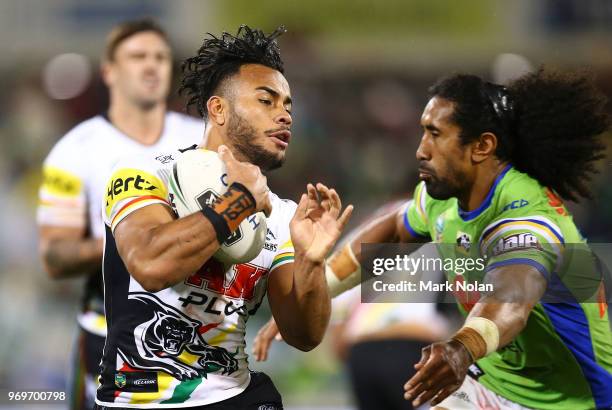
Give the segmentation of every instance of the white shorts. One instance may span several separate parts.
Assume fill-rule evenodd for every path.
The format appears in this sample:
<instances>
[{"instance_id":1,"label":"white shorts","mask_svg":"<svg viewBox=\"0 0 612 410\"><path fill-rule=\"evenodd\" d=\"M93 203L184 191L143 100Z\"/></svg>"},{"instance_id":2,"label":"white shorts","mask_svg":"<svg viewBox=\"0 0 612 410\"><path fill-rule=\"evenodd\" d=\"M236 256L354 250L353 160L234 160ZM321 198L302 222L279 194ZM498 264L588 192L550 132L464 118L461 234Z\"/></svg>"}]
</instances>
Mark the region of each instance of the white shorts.
<instances>
[{"instance_id":1,"label":"white shorts","mask_svg":"<svg viewBox=\"0 0 612 410\"><path fill-rule=\"evenodd\" d=\"M471 377L467 376L460 388L432 409L463 410L531 410L507 399L493 392L482 385Z\"/></svg>"}]
</instances>

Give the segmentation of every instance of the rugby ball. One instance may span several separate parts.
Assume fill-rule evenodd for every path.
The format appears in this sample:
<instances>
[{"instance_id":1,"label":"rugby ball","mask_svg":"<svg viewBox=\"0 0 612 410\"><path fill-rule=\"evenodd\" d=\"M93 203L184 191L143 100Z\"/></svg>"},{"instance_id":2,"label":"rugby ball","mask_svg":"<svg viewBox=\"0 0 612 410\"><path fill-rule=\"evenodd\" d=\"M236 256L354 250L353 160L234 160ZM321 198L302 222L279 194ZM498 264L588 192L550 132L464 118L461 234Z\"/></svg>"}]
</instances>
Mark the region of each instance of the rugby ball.
<instances>
[{"instance_id":1,"label":"rugby ball","mask_svg":"<svg viewBox=\"0 0 612 410\"><path fill-rule=\"evenodd\" d=\"M169 189L172 205L179 218L198 212L205 206L210 204L227 190L227 175L225 165L216 152L199 148L182 152L173 165L172 174L169 179ZM257 212L242 221L238 228L220 247L214 255L217 260L227 264L244 263L252 260L260 253L264 245L267 228L266 218L264 212Z\"/></svg>"}]
</instances>

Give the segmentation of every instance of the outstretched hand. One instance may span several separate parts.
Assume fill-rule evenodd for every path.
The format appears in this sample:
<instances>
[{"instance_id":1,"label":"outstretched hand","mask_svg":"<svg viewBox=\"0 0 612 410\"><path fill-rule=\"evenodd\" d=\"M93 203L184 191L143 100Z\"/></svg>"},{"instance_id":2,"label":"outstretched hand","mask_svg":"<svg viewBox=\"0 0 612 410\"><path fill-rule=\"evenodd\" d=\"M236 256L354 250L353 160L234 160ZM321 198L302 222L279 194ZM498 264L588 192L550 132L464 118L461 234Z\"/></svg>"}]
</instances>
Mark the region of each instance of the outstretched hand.
<instances>
[{"instance_id":1,"label":"outstretched hand","mask_svg":"<svg viewBox=\"0 0 612 410\"><path fill-rule=\"evenodd\" d=\"M334 189L330 189L319 182L316 186L307 184L307 193L302 194L298 207L290 224L291 237L296 254L301 253L310 261L323 261L338 240L350 217L353 210L353 205L347 206L341 214L342 204L340 198Z\"/></svg>"},{"instance_id":2,"label":"outstretched hand","mask_svg":"<svg viewBox=\"0 0 612 410\"><path fill-rule=\"evenodd\" d=\"M268 357L268 353L272 343L275 340L282 340L278 327L273 317L271 317L269 321L260 329L254 339L252 351L255 357L256 361L266 361Z\"/></svg>"},{"instance_id":3,"label":"outstretched hand","mask_svg":"<svg viewBox=\"0 0 612 410\"><path fill-rule=\"evenodd\" d=\"M438 404L459 388L465 379L468 369L472 362L471 356L467 350L461 343L452 340L444 342L438 342L423 348L421 360L414 366L417 372L404 386L406 400L412 400L413 407L417 407L432 399L431 405L434 406Z\"/></svg>"}]
</instances>

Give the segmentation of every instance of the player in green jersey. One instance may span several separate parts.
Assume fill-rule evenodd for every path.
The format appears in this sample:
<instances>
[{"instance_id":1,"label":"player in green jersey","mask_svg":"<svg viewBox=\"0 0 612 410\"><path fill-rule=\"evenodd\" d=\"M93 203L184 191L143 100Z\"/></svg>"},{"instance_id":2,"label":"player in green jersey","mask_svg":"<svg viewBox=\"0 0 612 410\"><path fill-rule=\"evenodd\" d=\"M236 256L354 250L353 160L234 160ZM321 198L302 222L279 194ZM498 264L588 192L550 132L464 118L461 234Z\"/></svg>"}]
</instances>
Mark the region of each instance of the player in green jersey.
<instances>
[{"instance_id":1,"label":"player in green jersey","mask_svg":"<svg viewBox=\"0 0 612 410\"><path fill-rule=\"evenodd\" d=\"M460 308L467 317L465 325L450 339L425 348L415 376L405 384L406 398L419 405L430 400L438 409L525 408L548 409L579 409L612 408L612 339L606 305L565 299L562 303L544 303L541 298L554 286L562 283L559 276L569 262L563 258L566 245L584 242L559 197L572 200L589 196L587 185L594 161L600 158L603 146L598 137L609 127L604 108L605 100L586 76L541 70L521 77L506 88L469 75L457 75L441 80L430 89L431 97L420 119L424 132L416 154L421 182L416 189L413 203L403 212L383 216L353 240L351 250L359 261L360 243L376 242L432 240L455 245L458 251L474 249L488 261L482 276L464 275L467 280L479 280L494 284L494 290L472 304L464 303ZM454 272L446 272L449 282L456 280Z\"/></svg>"},{"instance_id":2,"label":"player in green jersey","mask_svg":"<svg viewBox=\"0 0 612 410\"><path fill-rule=\"evenodd\" d=\"M467 317L464 326L449 339L426 347L416 368L418 372L405 385L405 397L418 406L430 400L435 409L515 409L576 410L612 408L612 334L601 279L584 274L577 285L569 280L576 264L586 272L592 270L592 260L576 256L576 249L586 246L561 198L572 200L589 196L587 185L595 161L602 157L603 145L599 138L609 127L604 98L595 88L588 76L540 70L517 79L506 88L470 75L457 75L441 80L430 89L430 99L421 117L424 132L417 153L421 183L416 188L414 198L404 209L381 216L360 230L347 245L332 256L327 266L328 285L332 296L353 285L360 276L363 243L435 241L443 258L470 255L486 258L486 269L459 275L446 271L448 282L467 281L493 284L493 290L473 301L465 297L458 298L460 311ZM573 296L575 290L595 279L602 302L595 303ZM550 294L563 296L550 303Z\"/></svg>"}]
</instances>

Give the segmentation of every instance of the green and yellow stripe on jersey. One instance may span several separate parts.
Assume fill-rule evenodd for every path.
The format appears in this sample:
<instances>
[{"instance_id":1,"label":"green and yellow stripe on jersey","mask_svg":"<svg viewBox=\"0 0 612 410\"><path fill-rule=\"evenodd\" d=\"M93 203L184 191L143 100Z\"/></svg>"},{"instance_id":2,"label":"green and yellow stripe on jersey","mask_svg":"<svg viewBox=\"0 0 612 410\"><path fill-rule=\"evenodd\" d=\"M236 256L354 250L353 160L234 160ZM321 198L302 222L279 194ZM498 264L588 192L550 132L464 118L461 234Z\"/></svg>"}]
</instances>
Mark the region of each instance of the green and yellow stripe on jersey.
<instances>
[{"instance_id":1,"label":"green and yellow stripe on jersey","mask_svg":"<svg viewBox=\"0 0 612 410\"><path fill-rule=\"evenodd\" d=\"M279 248L279 252L276 254L270 267L270 272L271 272L278 267L286 264L294 262L294 250L293 245L290 239Z\"/></svg>"}]
</instances>

